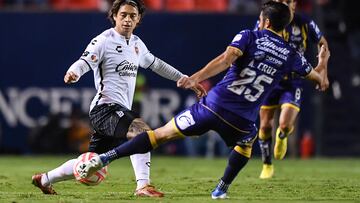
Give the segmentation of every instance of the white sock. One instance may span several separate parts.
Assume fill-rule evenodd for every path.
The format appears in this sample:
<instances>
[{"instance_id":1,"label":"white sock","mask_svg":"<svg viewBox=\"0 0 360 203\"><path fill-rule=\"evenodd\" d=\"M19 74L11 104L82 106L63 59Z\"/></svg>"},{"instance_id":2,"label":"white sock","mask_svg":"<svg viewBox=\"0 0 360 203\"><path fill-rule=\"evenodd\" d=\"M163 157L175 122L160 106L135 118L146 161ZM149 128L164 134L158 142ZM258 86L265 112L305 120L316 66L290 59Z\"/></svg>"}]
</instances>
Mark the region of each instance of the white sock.
<instances>
[{"instance_id":1,"label":"white sock","mask_svg":"<svg viewBox=\"0 0 360 203\"><path fill-rule=\"evenodd\" d=\"M69 160L60 166L48 172L44 175L42 176L41 183L42 185L47 186L58 182L67 180L72 179L74 179L73 171L73 167L76 161L76 159L72 159L70 160Z\"/></svg>"},{"instance_id":2,"label":"white sock","mask_svg":"<svg viewBox=\"0 0 360 203\"><path fill-rule=\"evenodd\" d=\"M149 151L148 153L142 154L135 154L130 156L131 161L134 171L136 178L137 184L137 188L135 189L139 189L150 183L150 159L151 155Z\"/></svg>"}]
</instances>

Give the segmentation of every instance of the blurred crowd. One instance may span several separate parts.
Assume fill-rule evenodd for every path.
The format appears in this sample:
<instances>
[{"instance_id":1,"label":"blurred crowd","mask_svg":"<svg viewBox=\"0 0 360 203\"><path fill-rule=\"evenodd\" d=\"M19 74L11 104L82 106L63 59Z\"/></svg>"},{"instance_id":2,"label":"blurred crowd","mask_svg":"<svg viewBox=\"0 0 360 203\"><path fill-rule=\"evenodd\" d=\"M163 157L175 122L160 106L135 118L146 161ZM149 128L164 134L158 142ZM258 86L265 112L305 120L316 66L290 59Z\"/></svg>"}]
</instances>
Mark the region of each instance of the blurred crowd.
<instances>
[{"instance_id":1,"label":"blurred crowd","mask_svg":"<svg viewBox=\"0 0 360 203\"><path fill-rule=\"evenodd\" d=\"M257 14L261 5L266 0L143 0L150 12L221 12L245 14ZM0 9L19 11L34 10L45 10L68 11L100 11L104 12L108 11L114 0L0 0ZM310 0L302 0L298 2L298 7L299 9L308 13L313 12L313 4L326 4L331 0L318 0L314 1Z\"/></svg>"},{"instance_id":2,"label":"blurred crowd","mask_svg":"<svg viewBox=\"0 0 360 203\"><path fill-rule=\"evenodd\" d=\"M244 14L254 14L258 12L262 0L144 0L148 10L158 12L236 12ZM114 0L0 0L0 6L2 9L13 10L35 10L39 9L58 10L62 11L67 10L84 10L107 11Z\"/></svg>"}]
</instances>

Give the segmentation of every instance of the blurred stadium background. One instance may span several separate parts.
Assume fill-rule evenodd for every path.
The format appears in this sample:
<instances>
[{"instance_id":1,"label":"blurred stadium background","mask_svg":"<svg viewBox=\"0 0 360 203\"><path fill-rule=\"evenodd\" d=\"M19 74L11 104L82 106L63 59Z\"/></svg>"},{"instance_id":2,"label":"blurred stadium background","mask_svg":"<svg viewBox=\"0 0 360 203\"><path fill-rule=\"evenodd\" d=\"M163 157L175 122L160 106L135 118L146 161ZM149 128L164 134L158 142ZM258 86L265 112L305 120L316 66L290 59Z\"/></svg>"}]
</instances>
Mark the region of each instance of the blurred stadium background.
<instances>
[{"instance_id":1,"label":"blurred stadium background","mask_svg":"<svg viewBox=\"0 0 360 203\"><path fill-rule=\"evenodd\" d=\"M0 0L0 65L1 69L0 82L0 154L66 154L86 151L90 131L87 115L90 102L94 93L92 73L88 73L79 83L67 87L63 82L63 75L68 68L81 54L91 39L110 26L105 13L112 1L100 0ZM313 90L313 84L306 83L305 97L297 126L296 135L292 137L288 155L294 157L324 156L359 157L360 151L360 17L354 0L298 0L299 12L304 12L311 16L318 24L328 40L331 52L329 71L331 86L327 92L319 93ZM145 0L148 10L142 23L135 31L142 39L153 53L188 74L192 74L225 49L236 33L243 29L252 29L259 14L260 0ZM161 79L149 71L140 70L135 107L141 110L142 117L153 127L159 126L184 107L193 103L197 99L188 91L177 89L175 83ZM176 141L157 149L158 154L207 157L224 156L228 151L214 133L210 132L207 136ZM220 78L213 78L205 83L209 88ZM312 47L307 55L314 56L316 47ZM259 148L255 143L254 156L259 156ZM315 63L316 57L310 59Z\"/></svg>"}]
</instances>

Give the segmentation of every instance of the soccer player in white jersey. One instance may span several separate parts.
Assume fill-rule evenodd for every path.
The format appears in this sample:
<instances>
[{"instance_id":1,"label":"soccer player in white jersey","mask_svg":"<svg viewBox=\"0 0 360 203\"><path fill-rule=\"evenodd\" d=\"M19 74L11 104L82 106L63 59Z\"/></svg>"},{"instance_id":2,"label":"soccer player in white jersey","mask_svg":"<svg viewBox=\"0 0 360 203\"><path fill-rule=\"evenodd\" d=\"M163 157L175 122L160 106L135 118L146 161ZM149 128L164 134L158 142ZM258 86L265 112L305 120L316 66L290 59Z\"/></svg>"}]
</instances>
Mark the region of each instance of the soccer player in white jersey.
<instances>
[{"instance_id":1,"label":"soccer player in white jersey","mask_svg":"<svg viewBox=\"0 0 360 203\"><path fill-rule=\"evenodd\" d=\"M142 0L115 0L109 13L109 18L115 27L106 30L92 40L79 60L72 64L64 76L65 83L70 83L77 82L82 75L91 70L93 70L96 89L97 93L91 103L89 116L92 126L95 131L90 141L89 151L100 153L105 152L140 133L150 130L150 127L131 110L135 88L136 79L138 67L150 69L161 76L171 80L176 81L183 77L187 77L170 65L151 54L145 45L139 37L133 34L133 31L142 18L145 8ZM137 182L137 187L134 194L138 196L163 197L163 193L156 190L154 186L150 185L150 152L143 154L137 154L130 156ZM57 194L52 187L52 184L65 180L74 179L73 168L76 159L71 159L60 166L46 173L36 174L32 177L33 184L39 188L46 194Z\"/></svg>"}]
</instances>

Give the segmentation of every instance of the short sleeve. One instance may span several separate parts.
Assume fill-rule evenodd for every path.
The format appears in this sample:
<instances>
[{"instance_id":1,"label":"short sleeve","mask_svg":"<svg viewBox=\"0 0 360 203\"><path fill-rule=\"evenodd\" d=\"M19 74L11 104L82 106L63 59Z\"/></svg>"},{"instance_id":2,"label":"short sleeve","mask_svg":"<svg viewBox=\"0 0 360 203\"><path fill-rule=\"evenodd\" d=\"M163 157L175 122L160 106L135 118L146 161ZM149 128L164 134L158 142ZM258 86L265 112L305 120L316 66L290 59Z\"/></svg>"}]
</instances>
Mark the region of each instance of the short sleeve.
<instances>
[{"instance_id":1,"label":"short sleeve","mask_svg":"<svg viewBox=\"0 0 360 203\"><path fill-rule=\"evenodd\" d=\"M243 30L235 36L230 45L231 46L239 49L243 52L247 47L249 43L250 39L250 30Z\"/></svg>"},{"instance_id":2,"label":"short sleeve","mask_svg":"<svg viewBox=\"0 0 360 203\"><path fill-rule=\"evenodd\" d=\"M151 53L150 52L147 48L145 44L140 40L139 41L138 45L139 47L139 51L140 55L139 66L145 69L146 69L151 66L154 62L155 60L155 56Z\"/></svg>"},{"instance_id":3,"label":"short sleeve","mask_svg":"<svg viewBox=\"0 0 360 203\"><path fill-rule=\"evenodd\" d=\"M91 68L92 69L96 68L102 60L104 55L105 46L106 38L103 36L97 36L96 38L92 39L92 40L88 45L84 52L80 58L81 59L87 62L87 63Z\"/></svg>"},{"instance_id":4,"label":"short sleeve","mask_svg":"<svg viewBox=\"0 0 360 203\"><path fill-rule=\"evenodd\" d=\"M320 30L318 26L313 20L309 20L308 24L309 32L309 37L313 42L318 43L323 35L323 34Z\"/></svg>"},{"instance_id":5,"label":"short sleeve","mask_svg":"<svg viewBox=\"0 0 360 203\"><path fill-rule=\"evenodd\" d=\"M292 71L296 73L301 76L305 76L304 77L309 74L312 70L313 69L311 65L301 53L297 52L294 55L294 56L291 61L293 61L293 64L291 65Z\"/></svg>"}]
</instances>

